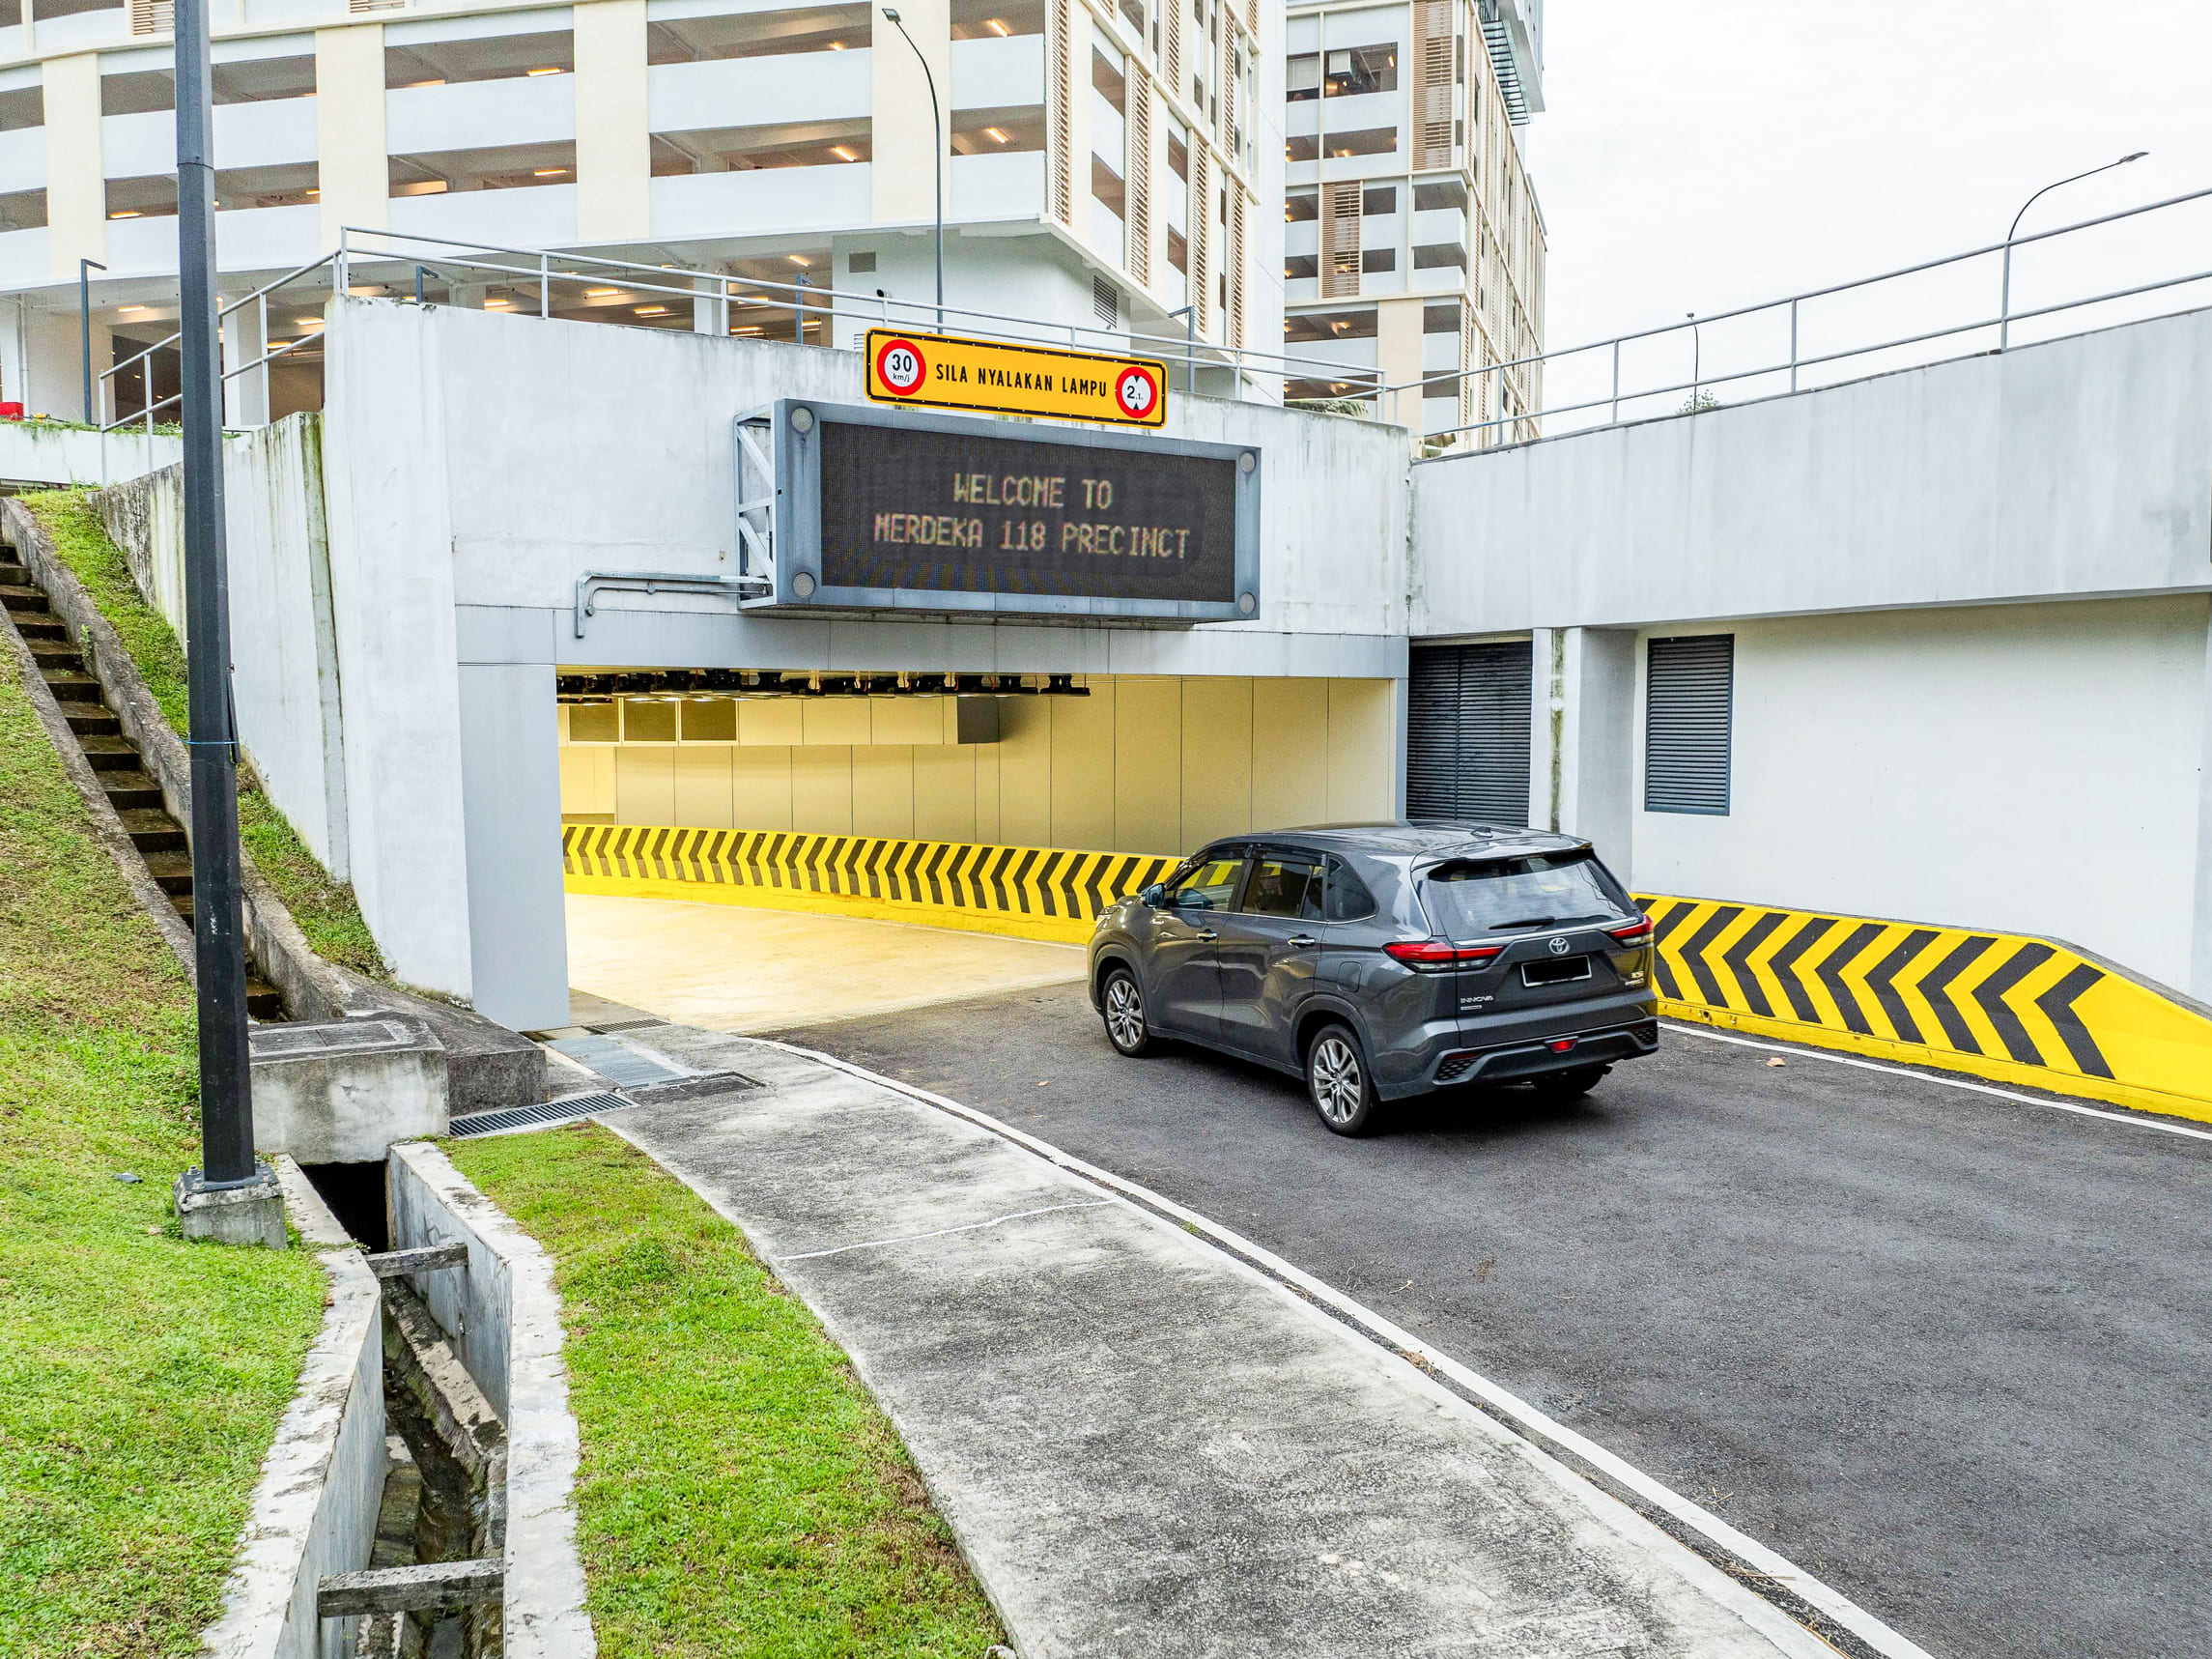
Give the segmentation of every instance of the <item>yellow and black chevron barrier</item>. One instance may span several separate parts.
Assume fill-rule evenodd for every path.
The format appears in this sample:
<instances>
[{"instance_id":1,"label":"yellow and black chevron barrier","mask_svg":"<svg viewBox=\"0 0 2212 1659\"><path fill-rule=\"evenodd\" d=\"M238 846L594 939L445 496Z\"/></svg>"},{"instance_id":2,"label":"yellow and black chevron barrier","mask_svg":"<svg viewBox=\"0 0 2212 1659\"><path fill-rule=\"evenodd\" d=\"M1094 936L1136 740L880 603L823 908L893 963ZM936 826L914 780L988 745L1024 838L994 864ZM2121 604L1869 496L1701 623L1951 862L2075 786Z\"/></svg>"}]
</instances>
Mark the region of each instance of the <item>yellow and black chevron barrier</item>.
<instances>
[{"instance_id":1,"label":"yellow and black chevron barrier","mask_svg":"<svg viewBox=\"0 0 2212 1659\"><path fill-rule=\"evenodd\" d=\"M1166 878L1179 861L1160 856L865 837L654 826L563 825L565 886L571 892L663 898L836 913L1056 941L1087 942L1097 913L1120 897Z\"/></svg>"},{"instance_id":2,"label":"yellow and black chevron barrier","mask_svg":"<svg viewBox=\"0 0 2212 1659\"><path fill-rule=\"evenodd\" d=\"M1658 930L1656 978L1662 1012L1674 1017L1956 1071L2212 1122L2212 1018L2174 996L2055 941L2008 934L1694 899L1638 896Z\"/></svg>"}]
</instances>

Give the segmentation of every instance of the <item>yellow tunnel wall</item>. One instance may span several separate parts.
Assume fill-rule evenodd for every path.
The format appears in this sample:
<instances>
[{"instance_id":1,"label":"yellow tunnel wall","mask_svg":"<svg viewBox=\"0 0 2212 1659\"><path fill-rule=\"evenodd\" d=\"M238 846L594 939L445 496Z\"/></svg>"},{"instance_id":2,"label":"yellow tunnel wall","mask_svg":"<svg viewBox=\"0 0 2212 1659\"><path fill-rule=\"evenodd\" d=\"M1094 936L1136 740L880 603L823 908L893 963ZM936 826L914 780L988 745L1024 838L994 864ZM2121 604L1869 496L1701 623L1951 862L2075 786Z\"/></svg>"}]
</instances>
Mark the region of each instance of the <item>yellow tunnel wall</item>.
<instances>
[{"instance_id":1,"label":"yellow tunnel wall","mask_svg":"<svg viewBox=\"0 0 2212 1659\"><path fill-rule=\"evenodd\" d=\"M1122 676L1092 678L1090 697L1003 697L999 743L977 745L869 742L900 715L907 730L920 708L870 713L887 700L837 699L741 703L741 711L807 725L807 743L569 744L567 709L562 710L562 810L565 820L835 834L1181 854L1217 836L1259 828L1389 816L1395 808L1397 741L1392 680ZM862 741L822 741L848 732Z\"/></svg>"}]
</instances>

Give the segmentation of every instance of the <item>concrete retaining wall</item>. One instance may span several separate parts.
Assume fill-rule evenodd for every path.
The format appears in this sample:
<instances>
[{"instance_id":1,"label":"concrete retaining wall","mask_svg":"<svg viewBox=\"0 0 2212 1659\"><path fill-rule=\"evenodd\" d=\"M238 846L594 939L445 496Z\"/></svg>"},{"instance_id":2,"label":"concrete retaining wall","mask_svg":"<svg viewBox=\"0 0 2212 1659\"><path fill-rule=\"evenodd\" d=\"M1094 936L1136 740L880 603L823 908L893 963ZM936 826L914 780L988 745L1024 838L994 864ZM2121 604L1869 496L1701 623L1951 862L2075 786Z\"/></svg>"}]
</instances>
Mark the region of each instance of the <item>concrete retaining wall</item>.
<instances>
[{"instance_id":1,"label":"concrete retaining wall","mask_svg":"<svg viewBox=\"0 0 2212 1659\"><path fill-rule=\"evenodd\" d=\"M298 415L225 441L226 543L236 707L241 742L270 798L335 879L349 880L341 707L325 523L320 415ZM124 550L140 591L188 645L184 583L182 468L173 467L101 491L98 508L111 538Z\"/></svg>"},{"instance_id":2,"label":"concrete retaining wall","mask_svg":"<svg viewBox=\"0 0 2212 1659\"><path fill-rule=\"evenodd\" d=\"M362 1569L369 1561L387 1466L382 1369L382 1304L377 1282L346 1234L290 1157L276 1159L291 1220L305 1247L317 1250L328 1279L329 1301L321 1331L302 1363L298 1391L264 1463L237 1562L225 1587L222 1615L203 1636L202 1653L209 1659L337 1659L350 1650L354 1620L319 1621L315 1609L322 1577Z\"/></svg>"},{"instance_id":3,"label":"concrete retaining wall","mask_svg":"<svg viewBox=\"0 0 2212 1659\"><path fill-rule=\"evenodd\" d=\"M182 456L182 439L176 435L120 431L106 434L33 421L0 421L0 480L29 484L104 486L178 463Z\"/></svg>"},{"instance_id":4,"label":"concrete retaining wall","mask_svg":"<svg viewBox=\"0 0 2212 1659\"><path fill-rule=\"evenodd\" d=\"M578 1429L568 1408L558 1299L547 1254L456 1170L438 1147L418 1142L392 1146L387 1158L387 1209L394 1250L461 1241L468 1249L468 1267L416 1273L410 1280L452 1341L453 1349L505 1424L507 1435L505 1650L507 1659L582 1659L597 1652L594 1633L584 1609L585 1584L576 1550L572 1494L579 1455Z\"/></svg>"}]
</instances>

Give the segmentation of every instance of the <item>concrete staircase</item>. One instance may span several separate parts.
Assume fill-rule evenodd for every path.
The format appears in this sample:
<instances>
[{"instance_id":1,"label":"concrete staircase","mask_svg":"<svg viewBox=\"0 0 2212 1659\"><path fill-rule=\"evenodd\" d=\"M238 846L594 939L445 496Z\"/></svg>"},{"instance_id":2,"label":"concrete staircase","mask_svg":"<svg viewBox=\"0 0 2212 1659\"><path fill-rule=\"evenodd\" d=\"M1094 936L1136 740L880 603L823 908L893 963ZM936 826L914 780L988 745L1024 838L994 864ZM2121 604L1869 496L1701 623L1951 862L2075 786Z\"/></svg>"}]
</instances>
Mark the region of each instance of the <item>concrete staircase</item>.
<instances>
[{"instance_id":1,"label":"concrete staircase","mask_svg":"<svg viewBox=\"0 0 2212 1659\"><path fill-rule=\"evenodd\" d=\"M152 876L188 926L193 918L193 876L185 829L166 811L158 782L145 769L139 749L123 732L120 720L103 700L102 687L13 547L0 544L0 603L29 650L43 680L61 707L70 728ZM286 1012L276 987L248 970L248 1015L257 1020L283 1020Z\"/></svg>"}]
</instances>

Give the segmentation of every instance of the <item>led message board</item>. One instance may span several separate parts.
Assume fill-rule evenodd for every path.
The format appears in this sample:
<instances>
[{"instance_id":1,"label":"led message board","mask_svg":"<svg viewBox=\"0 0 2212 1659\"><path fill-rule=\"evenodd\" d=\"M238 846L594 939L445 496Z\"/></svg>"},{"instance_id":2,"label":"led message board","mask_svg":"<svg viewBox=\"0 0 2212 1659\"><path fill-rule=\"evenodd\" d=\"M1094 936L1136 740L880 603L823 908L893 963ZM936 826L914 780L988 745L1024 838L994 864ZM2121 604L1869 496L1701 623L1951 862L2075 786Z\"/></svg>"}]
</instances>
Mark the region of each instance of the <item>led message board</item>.
<instances>
[{"instance_id":1,"label":"led message board","mask_svg":"<svg viewBox=\"0 0 2212 1659\"><path fill-rule=\"evenodd\" d=\"M776 482L772 591L752 606L1196 620L1250 618L1258 614L1259 454L1249 447L787 399L768 414Z\"/></svg>"}]
</instances>

